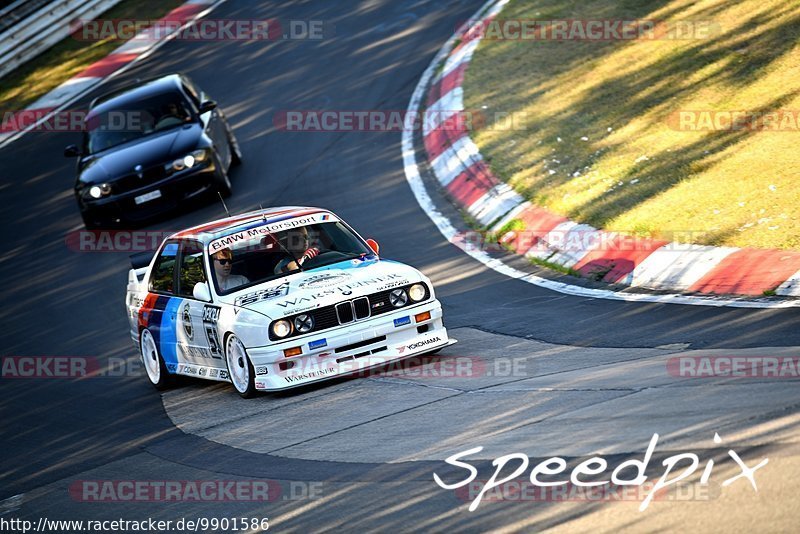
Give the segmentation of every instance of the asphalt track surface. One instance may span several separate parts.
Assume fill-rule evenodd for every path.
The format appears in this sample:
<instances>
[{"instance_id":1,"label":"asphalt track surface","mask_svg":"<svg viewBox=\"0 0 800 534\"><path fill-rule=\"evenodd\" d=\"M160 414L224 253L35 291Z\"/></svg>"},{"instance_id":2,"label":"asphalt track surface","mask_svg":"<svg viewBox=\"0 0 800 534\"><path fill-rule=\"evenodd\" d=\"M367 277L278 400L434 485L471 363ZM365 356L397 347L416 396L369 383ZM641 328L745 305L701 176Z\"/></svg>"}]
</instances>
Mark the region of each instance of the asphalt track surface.
<instances>
[{"instance_id":1,"label":"asphalt track surface","mask_svg":"<svg viewBox=\"0 0 800 534\"><path fill-rule=\"evenodd\" d=\"M335 34L319 42L171 42L131 70L73 105L83 109L92 97L136 78L185 71L222 105L241 143L246 163L232 172L234 193L227 205L233 214L265 205L319 205L335 211L363 234L379 241L383 256L409 263L431 275L444 308L446 325L559 345L637 349L676 345L692 349L800 346L799 311L738 309L620 302L565 296L493 273L446 242L416 203L403 174L399 132L306 133L278 131L273 124L274 113L283 110L404 110L422 72L444 41L481 3L473 1L432 2L410 1L259 3L231 0L214 11L212 18L241 19L322 20L335 26ZM357 453L338 462L285 459L226 446L180 430L166 414L161 397L138 375L75 380L2 380L2 444L0 500L24 493L33 500L21 512L30 517L90 518L196 515L215 516L242 514L285 517L285 525L300 528L347 527L347 515L358 509L364 527L414 530L436 517L464 529L472 526L457 500L431 483L432 463L357 463ZM73 197L73 162L60 156L65 145L78 141L76 134L35 132L1 149L3 254L0 260L2 340L2 356L85 356L136 359L127 335L124 295L128 267L127 254L73 252L66 247L65 234L79 228L80 220ZM247 476L300 481L323 481L337 497L320 512L307 502L218 504L212 511L199 504L119 503L92 506L61 497L71 481L109 470L102 478L154 480ZM148 227L174 230L222 216L219 204L201 203ZM481 515L482 527L506 525L511 512L504 508L502 513ZM331 388L349 387L346 381L293 394L315 396ZM205 388L190 380L184 387L203 396ZM392 508L398 502L416 502L413 508ZM289 424L304 425L301 414ZM457 433L458 418L447 421Z\"/></svg>"}]
</instances>

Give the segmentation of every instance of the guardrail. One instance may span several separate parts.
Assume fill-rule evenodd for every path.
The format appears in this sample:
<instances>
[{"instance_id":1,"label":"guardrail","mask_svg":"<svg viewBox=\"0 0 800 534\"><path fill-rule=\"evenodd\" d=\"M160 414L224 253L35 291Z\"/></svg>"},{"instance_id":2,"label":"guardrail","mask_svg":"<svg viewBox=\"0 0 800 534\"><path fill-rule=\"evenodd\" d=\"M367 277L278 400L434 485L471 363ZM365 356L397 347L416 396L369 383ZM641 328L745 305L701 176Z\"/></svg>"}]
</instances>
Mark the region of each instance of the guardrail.
<instances>
[{"instance_id":1,"label":"guardrail","mask_svg":"<svg viewBox=\"0 0 800 534\"><path fill-rule=\"evenodd\" d=\"M43 52L70 34L70 22L80 19L91 19L101 14L122 0L18 0L0 11L0 18L4 22L0 26L0 78Z\"/></svg>"}]
</instances>

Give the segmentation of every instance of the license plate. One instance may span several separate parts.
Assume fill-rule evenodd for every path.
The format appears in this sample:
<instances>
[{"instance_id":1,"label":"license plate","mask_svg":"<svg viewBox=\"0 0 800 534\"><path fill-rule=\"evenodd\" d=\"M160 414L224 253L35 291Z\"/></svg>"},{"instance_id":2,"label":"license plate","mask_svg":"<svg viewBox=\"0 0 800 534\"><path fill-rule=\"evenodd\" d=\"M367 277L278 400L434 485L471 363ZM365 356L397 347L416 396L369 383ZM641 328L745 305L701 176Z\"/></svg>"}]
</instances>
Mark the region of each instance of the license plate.
<instances>
[{"instance_id":1,"label":"license plate","mask_svg":"<svg viewBox=\"0 0 800 534\"><path fill-rule=\"evenodd\" d=\"M154 190L154 191L135 197L135 203L138 205L162 197L160 190Z\"/></svg>"}]
</instances>

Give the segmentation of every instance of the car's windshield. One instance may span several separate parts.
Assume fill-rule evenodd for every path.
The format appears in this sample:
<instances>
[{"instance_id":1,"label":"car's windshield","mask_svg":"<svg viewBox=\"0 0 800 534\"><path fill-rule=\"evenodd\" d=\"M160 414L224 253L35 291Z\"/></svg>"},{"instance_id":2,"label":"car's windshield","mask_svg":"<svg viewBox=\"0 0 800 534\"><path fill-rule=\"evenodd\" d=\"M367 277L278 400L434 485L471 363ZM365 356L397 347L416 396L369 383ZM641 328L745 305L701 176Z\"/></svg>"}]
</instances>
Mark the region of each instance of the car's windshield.
<instances>
[{"instance_id":1,"label":"car's windshield","mask_svg":"<svg viewBox=\"0 0 800 534\"><path fill-rule=\"evenodd\" d=\"M105 109L100 113L90 112L86 118L86 148L88 153L94 153L162 131L183 125L194 120L190 105L179 91L171 91L129 103L114 109Z\"/></svg>"},{"instance_id":2,"label":"car's windshield","mask_svg":"<svg viewBox=\"0 0 800 534\"><path fill-rule=\"evenodd\" d=\"M345 260L366 257L374 253L340 221L331 221L297 226L284 230L268 232L267 228L275 225L268 224L235 233L211 242L209 252L214 282L218 294L223 295L263 282L283 277L296 272L313 269ZM320 218L332 216L316 216Z\"/></svg>"}]
</instances>

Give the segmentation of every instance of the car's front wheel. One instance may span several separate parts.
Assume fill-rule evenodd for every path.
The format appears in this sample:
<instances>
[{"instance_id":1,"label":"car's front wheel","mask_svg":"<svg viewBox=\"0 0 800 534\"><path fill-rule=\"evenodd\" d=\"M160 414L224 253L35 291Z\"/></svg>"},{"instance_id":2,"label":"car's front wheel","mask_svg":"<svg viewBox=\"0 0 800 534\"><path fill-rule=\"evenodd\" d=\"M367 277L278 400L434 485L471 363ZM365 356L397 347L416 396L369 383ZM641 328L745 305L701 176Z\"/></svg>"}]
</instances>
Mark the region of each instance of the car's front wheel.
<instances>
[{"instance_id":1,"label":"car's front wheel","mask_svg":"<svg viewBox=\"0 0 800 534\"><path fill-rule=\"evenodd\" d=\"M169 386L172 377L169 375L164 362L158 351L153 335L148 329L143 329L140 335L140 349L143 363L147 375L150 382L156 389L161 390Z\"/></svg>"},{"instance_id":2,"label":"car's front wheel","mask_svg":"<svg viewBox=\"0 0 800 534\"><path fill-rule=\"evenodd\" d=\"M214 179L214 188L224 199L230 196L232 192L232 188L228 172L220 165L217 169Z\"/></svg>"},{"instance_id":3,"label":"car's front wheel","mask_svg":"<svg viewBox=\"0 0 800 534\"><path fill-rule=\"evenodd\" d=\"M234 335L230 335L227 339L225 346L225 355L228 372L231 382L238 393L244 398L251 398L256 394L255 383L255 372L243 345L239 339Z\"/></svg>"},{"instance_id":4,"label":"car's front wheel","mask_svg":"<svg viewBox=\"0 0 800 534\"><path fill-rule=\"evenodd\" d=\"M95 218L89 213L91 212L81 211L81 216L86 230L96 230L99 226Z\"/></svg>"},{"instance_id":5,"label":"car's front wheel","mask_svg":"<svg viewBox=\"0 0 800 534\"><path fill-rule=\"evenodd\" d=\"M231 166L238 166L242 164L242 153L238 141L235 136L231 133L229 136L229 145L231 153Z\"/></svg>"}]
</instances>

